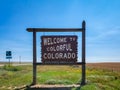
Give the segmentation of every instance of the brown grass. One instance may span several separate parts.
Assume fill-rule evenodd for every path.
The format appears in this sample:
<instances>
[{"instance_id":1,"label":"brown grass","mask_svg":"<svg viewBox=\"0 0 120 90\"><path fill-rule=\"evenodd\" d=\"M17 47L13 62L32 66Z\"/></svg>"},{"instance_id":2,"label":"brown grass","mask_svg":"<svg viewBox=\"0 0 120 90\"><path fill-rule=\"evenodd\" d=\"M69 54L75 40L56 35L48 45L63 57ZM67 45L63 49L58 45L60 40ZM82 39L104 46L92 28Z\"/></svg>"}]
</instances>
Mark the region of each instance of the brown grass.
<instances>
[{"instance_id":1,"label":"brown grass","mask_svg":"<svg viewBox=\"0 0 120 90\"><path fill-rule=\"evenodd\" d=\"M114 71L120 71L120 62L115 63L111 62L113 63L87 63L87 67L92 68L100 69Z\"/></svg>"}]
</instances>

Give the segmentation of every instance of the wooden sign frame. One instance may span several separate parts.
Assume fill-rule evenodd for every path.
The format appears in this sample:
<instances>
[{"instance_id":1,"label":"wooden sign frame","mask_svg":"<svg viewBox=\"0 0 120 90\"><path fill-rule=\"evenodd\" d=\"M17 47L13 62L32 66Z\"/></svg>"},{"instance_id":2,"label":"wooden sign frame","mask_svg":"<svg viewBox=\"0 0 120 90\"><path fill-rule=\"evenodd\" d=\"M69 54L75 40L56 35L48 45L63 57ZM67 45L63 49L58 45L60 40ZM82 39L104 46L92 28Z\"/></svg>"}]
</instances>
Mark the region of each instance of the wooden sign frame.
<instances>
[{"instance_id":1,"label":"wooden sign frame","mask_svg":"<svg viewBox=\"0 0 120 90\"><path fill-rule=\"evenodd\" d=\"M37 60L36 43L36 32L82 32L82 62L78 62L75 64L79 65L82 65L82 80L80 84L83 85L85 85L86 77L86 71L85 73L86 69L86 62L85 58L86 60L85 55L86 57L85 52L85 48L86 50L85 45L85 35L86 27L85 29L86 25L85 21L83 21L82 24L82 28L27 28L28 33L29 32L33 32L33 80L32 85L35 85L36 83L36 69L37 65L44 65L42 63L38 63L36 62ZM58 64L61 65L65 65L65 64ZM69 64L66 64L66 66L67 65ZM53 65L55 65L54 63Z\"/></svg>"}]
</instances>

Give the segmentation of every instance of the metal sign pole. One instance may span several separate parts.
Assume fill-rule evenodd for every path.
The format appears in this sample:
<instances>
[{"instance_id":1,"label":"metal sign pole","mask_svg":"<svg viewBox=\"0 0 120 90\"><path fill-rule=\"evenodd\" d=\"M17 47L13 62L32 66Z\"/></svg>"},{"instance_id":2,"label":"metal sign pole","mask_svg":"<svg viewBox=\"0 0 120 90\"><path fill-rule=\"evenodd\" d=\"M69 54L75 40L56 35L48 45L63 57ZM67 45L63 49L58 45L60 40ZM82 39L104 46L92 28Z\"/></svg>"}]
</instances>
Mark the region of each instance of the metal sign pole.
<instances>
[{"instance_id":1,"label":"metal sign pole","mask_svg":"<svg viewBox=\"0 0 120 90\"><path fill-rule=\"evenodd\" d=\"M10 57L9 59L9 67L10 65Z\"/></svg>"}]
</instances>

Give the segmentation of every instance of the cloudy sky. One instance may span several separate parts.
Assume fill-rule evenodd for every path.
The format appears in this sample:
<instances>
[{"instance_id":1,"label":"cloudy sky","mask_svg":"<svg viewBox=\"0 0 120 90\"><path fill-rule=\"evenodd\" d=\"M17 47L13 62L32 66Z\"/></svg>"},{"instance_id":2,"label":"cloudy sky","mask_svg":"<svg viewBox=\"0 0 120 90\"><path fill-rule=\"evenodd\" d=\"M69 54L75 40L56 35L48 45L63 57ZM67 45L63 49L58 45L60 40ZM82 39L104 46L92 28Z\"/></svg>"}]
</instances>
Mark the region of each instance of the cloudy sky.
<instances>
[{"instance_id":1,"label":"cloudy sky","mask_svg":"<svg viewBox=\"0 0 120 90\"><path fill-rule=\"evenodd\" d=\"M81 24L84 19L86 22L86 58L87 62L120 62L120 9L120 0L0 0L0 61L8 61L5 55L6 51L12 51L12 57L13 57L11 61L19 61L20 56L22 61L32 61L32 33L26 31L26 28L81 28ZM79 37L79 41L78 50L79 61L81 61L81 33L72 32L70 33L48 33L44 32L46 33L38 33L37 36L37 59L38 63L41 59L40 56L41 52L40 43L40 36L43 35L68 35L68 34L72 35L76 35Z\"/></svg>"}]
</instances>

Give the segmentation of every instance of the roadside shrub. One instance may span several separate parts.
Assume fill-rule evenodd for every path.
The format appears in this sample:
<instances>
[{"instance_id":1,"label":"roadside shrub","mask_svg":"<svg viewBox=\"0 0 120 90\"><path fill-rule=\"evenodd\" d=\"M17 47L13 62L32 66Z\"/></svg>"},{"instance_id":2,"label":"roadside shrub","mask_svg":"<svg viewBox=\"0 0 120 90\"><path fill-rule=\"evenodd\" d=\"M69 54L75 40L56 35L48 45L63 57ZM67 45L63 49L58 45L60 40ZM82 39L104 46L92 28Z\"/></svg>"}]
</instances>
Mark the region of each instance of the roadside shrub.
<instances>
[{"instance_id":1,"label":"roadside shrub","mask_svg":"<svg viewBox=\"0 0 120 90\"><path fill-rule=\"evenodd\" d=\"M4 70L11 71L20 71L22 69L18 66L6 65L4 65L3 68Z\"/></svg>"}]
</instances>

